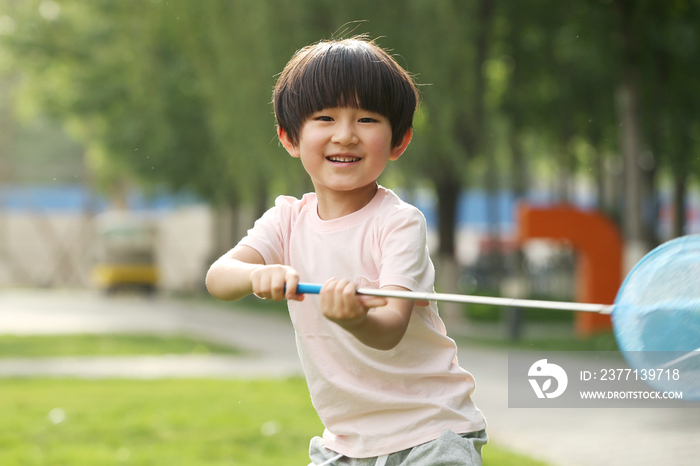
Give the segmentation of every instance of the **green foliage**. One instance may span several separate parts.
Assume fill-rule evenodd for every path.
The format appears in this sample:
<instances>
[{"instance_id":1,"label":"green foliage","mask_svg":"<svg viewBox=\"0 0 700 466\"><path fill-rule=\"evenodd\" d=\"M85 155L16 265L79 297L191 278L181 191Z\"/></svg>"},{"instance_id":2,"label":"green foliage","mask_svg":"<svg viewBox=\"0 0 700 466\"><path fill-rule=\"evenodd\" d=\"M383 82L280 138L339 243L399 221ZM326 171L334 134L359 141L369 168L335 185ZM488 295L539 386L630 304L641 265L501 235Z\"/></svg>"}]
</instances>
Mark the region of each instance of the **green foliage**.
<instances>
[{"instance_id":1,"label":"green foliage","mask_svg":"<svg viewBox=\"0 0 700 466\"><path fill-rule=\"evenodd\" d=\"M274 138L274 122L269 104L275 66L269 52L271 43L259 40L259 32L270 28L265 3L232 4L219 2L118 2L112 1L86 2L75 0L61 3L59 15L51 20L41 18L39 1L30 1L14 9L18 28L9 40L25 73L25 98L53 116L71 122L74 134L88 147L88 162L106 190L119 186L120 181L131 173L150 183L162 184L173 190L189 189L216 203L232 204L264 193L269 179L291 173L283 150L270 143Z\"/></svg>"},{"instance_id":2,"label":"green foliage","mask_svg":"<svg viewBox=\"0 0 700 466\"><path fill-rule=\"evenodd\" d=\"M9 168L5 176L0 178L9 179L16 183L43 183L50 184L83 182L85 173L83 166L83 147L70 138L56 121L48 118L33 118L23 124L9 125L14 127L8 150Z\"/></svg>"},{"instance_id":3,"label":"green foliage","mask_svg":"<svg viewBox=\"0 0 700 466\"><path fill-rule=\"evenodd\" d=\"M465 307L465 315L471 320L478 322L498 322L501 318L504 308L495 306L483 304L470 304ZM527 322L572 322L574 314L569 311L546 310L536 309L524 309L524 317Z\"/></svg>"},{"instance_id":4,"label":"green foliage","mask_svg":"<svg viewBox=\"0 0 700 466\"><path fill-rule=\"evenodd\" d=\"M619 153L620 112L616 99L620 87L632 85L638 95L642 162L653 156L652 178L668 171L679 183L696 174L700 139L700 60L700 4L695 1L545 1L375 1L335 2L324 0L246 2L175 0L63 0L2 1L0 70L19 77L23 91L15 103L26 112L45 113L64 122L87 148L87 159L96 180L106 189L120 190L125 180L135 176L144 183L194 191L218 205L268 204L270 194L303 192L309 185L298 161L290 159L276 142L270 95L277 74L296 49L319 39L366 33L394 52L399 62L416 75L423 94L414 141L400 164L392 164L390 181L412 185L421 180L431 180L448 216L456 191L467 183L479 183L493 191L509 183L522 191L527 175L539 166L568 180L581 170L603 185L605 161Z\"/></svg>"}]
</instances>

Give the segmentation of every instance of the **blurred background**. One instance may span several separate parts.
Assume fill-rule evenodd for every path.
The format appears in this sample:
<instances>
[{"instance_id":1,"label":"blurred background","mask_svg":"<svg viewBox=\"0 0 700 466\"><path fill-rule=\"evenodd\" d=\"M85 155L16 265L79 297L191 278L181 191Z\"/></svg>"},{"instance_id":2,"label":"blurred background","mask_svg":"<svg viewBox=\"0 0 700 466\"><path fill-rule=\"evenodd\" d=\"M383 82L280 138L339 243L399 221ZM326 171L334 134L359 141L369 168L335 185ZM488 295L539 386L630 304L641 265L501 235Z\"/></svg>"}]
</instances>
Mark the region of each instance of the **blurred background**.
<instances>
[{"instance_id":1,"label":"blurred background","mask_svg":"<svg viewBox=\"0 0 700 466\"><path fill-rule=\"evenodd\" d=\"M207 299L203 280L210 263L234 246L279 194L299 196L313 189L298 160L290 158L276 139L271 94L277 75L296 50L317 40L367 34L415 76L423 98L414 121L414 139L399 163L392 163L379 181L426 214L438 291L563 300L612 301L623 276L642 255L667 239L700 231L700 0L353 0L0 0L0 413L0 463L10 465L151 464L280 466L306 464L308 439L322 429L310 403L294 347L294 334L284 308L254 299L231 304ZM440 312L460 347L460 359L479 381L475 400L488 417L490 445L483 451L486 465L546 465L511 454L500 446L557 465L697 465L699 420L692 409L517 410L507 408L507 350L615 350L610 321L587 320L568 312L441 306Z\"/></svg>"},{"instance_id":2,"label":"blurred background","mask_svg":"<svg viewBox=\"0 0 700 466\"><path fill-rule=\"evenodd\" d=\"M644 253L665 240L700 230L697 178L700 162L700 3L694 0L574 0L372 1L335 2L319 0L214 1L172 0L1 0L0 13L0 287L102 287L109 291L131 281L148 291L203 292L203 277L210 262L233 246L278 194L300 195L312 188L298 161L288 157L276 140L271 95L277 74L296 50L320 39L367 34L394 55L397 61L414 75L422 93L413 142L400 163L393 164L379 181L419 207L429 220L431 252L439 270L439 290L500 295L513 276L522 277L519 294L574 300L576 248L564 241L517 241L517 205L570 206L585 212L598 212L613 223L624 242L623 273Z\"/></svg>"}]
</instances>

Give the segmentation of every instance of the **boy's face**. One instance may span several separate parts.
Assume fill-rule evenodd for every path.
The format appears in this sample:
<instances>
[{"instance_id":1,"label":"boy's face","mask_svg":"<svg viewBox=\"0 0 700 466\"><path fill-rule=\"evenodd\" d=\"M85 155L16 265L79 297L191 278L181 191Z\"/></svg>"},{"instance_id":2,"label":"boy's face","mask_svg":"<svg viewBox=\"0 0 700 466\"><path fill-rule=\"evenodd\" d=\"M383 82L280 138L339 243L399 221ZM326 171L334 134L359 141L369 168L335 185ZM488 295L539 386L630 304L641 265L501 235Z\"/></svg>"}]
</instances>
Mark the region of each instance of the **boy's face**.
<instances>
[{"instance_id":1,"label":"boy's face","mask_svg":"<svg viewBox=\"0 0 700 466\"><path fill-rule=\"evenodd\" d=\"M389 119L379 114L356 108L337 107L325 109L311 115L302 127L298 143L293 145L283 130L279 134L283 145L293 157L299 157L305 169L312 179L317 195L324 192L347 193L365 189L375 189L375 183L389 161L398 159L409 143L412 135L410 130L396 147L391 148L392 130Z\"/></svg>"}]
</instances>

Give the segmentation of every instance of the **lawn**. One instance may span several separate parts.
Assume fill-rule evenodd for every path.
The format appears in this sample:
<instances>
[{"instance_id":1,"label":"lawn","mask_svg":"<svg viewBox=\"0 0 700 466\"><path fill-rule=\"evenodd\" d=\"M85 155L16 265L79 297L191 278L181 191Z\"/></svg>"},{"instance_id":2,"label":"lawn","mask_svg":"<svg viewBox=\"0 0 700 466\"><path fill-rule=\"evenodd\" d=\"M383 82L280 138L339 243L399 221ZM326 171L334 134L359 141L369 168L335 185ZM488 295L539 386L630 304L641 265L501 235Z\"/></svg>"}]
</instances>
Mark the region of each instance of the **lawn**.
<instances>
[{"instance_id":1,"label":"lawn","mask_svg":"<svg viewBox=\"0 0 700 466\"><path fill-rule=\"evenodd\" d=\"M0 335L0 357L16 357L81 356L87 355L96 356L155 355L174 354L232 354L239 353L236 349L203 341L196 340L181 336L124 335L120 334L80 334L76 335L33 335L29 336L7 335Z\"/></svg>"},{"instance_id":2,"label":"lawn","mask_svg":"<svg viewBox=\"0 0 700 466\"><path fill-rule=\"evenodd\" d=\"M248 465L271 466L308 464L308 438L321 432L321 424L311 406L305 382L300 379L281 381L180 380L135 381L127 380L10 379L3 381L0 390L0 462L4 466L21 465L100 465L121 464L144 465Z\"/></svg>"},{"instance_id":3,"label":"lawn","mask_svg":"<svg viewBox=\"0 0 700 466\"><path fill-rule=\"evenodd\" d=\"M86 380L63 378L9 378L0 381L0 464L6 466L180 465L187 466L207 465L284 466L308 465L308 439L322 433L323 428L311 404L305 381L299 377L286 380L232 380L196 379L128 380L124 379ZM165 337L134 335L75 335L21 336L0 335L0 357L43 357L50 356L221 353L237 353L234 349L181 337ZM547 466L489 443L483 452L485 466Z\"/></svg>"},{"instance_id":4,"label":"lawn","mask_svg":"<svg viewBox=\"0 0 700 466\"><path fill-rule=\"evenodd\" d=\"M149 465L190 466L206 465L297 466L308 464L308 440L322 432L322 427L311 405L305 383L300 377L282 381L266 380L156 380L152 381L49 379L5 379L0 386L0 464L7 466ZM483 450L485 466L546 466L488 444Z\"/></svg>"}]
</instances>

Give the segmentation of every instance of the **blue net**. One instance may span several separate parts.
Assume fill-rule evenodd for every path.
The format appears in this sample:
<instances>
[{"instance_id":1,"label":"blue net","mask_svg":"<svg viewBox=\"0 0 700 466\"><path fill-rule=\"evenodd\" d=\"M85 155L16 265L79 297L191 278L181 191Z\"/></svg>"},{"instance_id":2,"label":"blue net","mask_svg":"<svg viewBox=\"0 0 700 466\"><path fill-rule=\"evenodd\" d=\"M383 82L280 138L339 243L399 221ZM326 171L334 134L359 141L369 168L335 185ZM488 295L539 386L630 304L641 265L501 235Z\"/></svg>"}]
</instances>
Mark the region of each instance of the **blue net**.
<instances>
[{"instance_id":1,"label":"blue net","mask_svg":"<svg viewBox=\"0 0 700 466\"><path fill-rule=\"evenodd\" d=\"M689 235L667 242L647 254L628 275L618 292L612 316L616 340L628 363L634 368L647 370L669 368L678 369L683 378L684 398L700 399L700 235ZM654 384L659 389L669 389L661 380ZM678 388L678 381L673 381L674 388Z\"/></svg>"}]
</instances>

